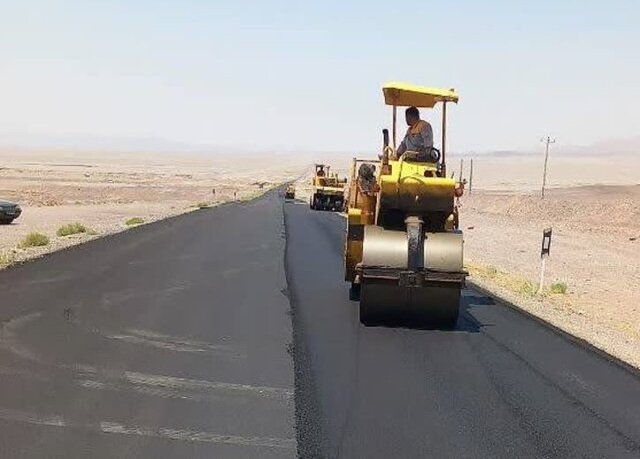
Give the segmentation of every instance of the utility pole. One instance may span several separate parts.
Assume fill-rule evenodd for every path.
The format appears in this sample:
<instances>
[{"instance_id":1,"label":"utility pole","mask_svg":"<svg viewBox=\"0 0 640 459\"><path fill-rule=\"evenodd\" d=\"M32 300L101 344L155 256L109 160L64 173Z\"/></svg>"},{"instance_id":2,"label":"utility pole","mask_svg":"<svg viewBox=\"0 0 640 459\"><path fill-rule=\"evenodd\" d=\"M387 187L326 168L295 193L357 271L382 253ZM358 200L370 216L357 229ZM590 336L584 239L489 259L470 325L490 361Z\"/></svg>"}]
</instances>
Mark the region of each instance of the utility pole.
<instances>
[{"instance_id":1,"label":"utility pole","mask_svg":"<svg viewBox=\"0 0 640 459\"><path fill-rule=\"evenodd\" d=\"M545 143L545 154L544 167L542 187L541 198L544 199L545 195L545 191L547 174L547 170L549 151L550 144L556 143L556 140L550 138L550 135L545 138L541 139L541 142Z\"/></svg>"},{"instance_id":2,"label":"utility pole","mask_svg":"<svg viewBox=\"0 0 640 459\"><path fill-rule=\"evenodd\" d=\"M469 183L469 195L471 194L473 185L473 169L474 171L473 162L473 158L470 159L470 164Z\"/></svg>"},{"instance_id":3,"label":"utility pole","mask_svg":"<svg viewBox=\"0 0 640 459\"><path fill-rule=\"evenodd\" d=\"M463 180L463 174L464 160L462 157L460 160L460 161L459 180L458 180L461 184Z\"/></svg>"}]
</instances>

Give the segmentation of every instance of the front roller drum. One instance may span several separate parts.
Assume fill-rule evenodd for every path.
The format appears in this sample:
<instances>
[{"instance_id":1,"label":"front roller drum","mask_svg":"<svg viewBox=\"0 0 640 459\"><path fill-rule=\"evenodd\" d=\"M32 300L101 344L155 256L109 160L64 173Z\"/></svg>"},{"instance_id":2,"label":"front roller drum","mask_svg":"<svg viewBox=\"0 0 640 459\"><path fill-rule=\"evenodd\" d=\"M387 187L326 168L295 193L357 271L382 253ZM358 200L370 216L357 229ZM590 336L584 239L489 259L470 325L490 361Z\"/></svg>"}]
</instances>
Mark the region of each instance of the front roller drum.
<instances>
[{"instance_id":1,"label":"front roller drum","mask_svg":"<svg viewBox=\"0 0 640 459\"><path fill-rule=\"evenodd\" d=\"M366 226L364 231L362 264L358 267L361 281L360 314L361 322L367 325L387 325L400 324L418 327L454 327L458 317L461 290L466 274L463 265L463 243L462 234L458 232L423 232L421 220L415 218L406 218L407 231L388 230L375 226Z\"/></svg>"},{"instance_id":2,"label":"front roller drum","mask_svg":"<svg viewBox=\"0 0 640 459\"><path fill-rule=\"evenodd\" d=\"M384 325L395 326L399 325L420 328L453 328L458 318L459 310L461 286L454 284L448 284L420 286L400 286L392 282L377 282L365 282L361 285L360 300L360 321L365 325L369 326Z\"/></svg>"}]
</instances>

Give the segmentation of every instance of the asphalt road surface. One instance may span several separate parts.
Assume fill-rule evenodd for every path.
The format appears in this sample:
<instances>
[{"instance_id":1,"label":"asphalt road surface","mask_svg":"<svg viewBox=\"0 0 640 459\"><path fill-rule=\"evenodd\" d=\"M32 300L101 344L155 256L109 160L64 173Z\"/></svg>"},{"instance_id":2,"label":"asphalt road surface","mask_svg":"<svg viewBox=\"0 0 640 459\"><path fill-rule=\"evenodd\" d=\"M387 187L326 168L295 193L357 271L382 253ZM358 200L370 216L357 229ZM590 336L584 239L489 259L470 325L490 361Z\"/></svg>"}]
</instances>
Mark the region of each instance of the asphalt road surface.
<instances>
[{"instance_id":1,"label":"asphalt road surface","mask_svg":"<svg viewBox=\"0 0 640 459\"><path fill-rule=\"evenodd\" d=\"M458 327L452 331L365 328L358 323L357 304L349 301L342 271L343 218L327 212L311 212L304 203L284 202L281 193L273 192L252 203L228 205L141 227L62 252L0 273L0 458L197 458L216 459L265 458L640 458L640 377L552 331L529 318L478 293L466 290Z\"/></svg>"},{"instance_id":2,"label":"asphalt road surface","mask_svg":"<svg viewBox=\"0 0 640 459\"><path fill-rule=\"evenodd\" d=\"M293 393L294 375L290 352L292 331L283 260L285 246L282 202L276 194L256 202L224 206L141 227L85 245L0 273L0 317L3 324L0 342L0 458L133 458L164 459L197 458L215 459L296 458Z\"/></svg>"}]
</instances>

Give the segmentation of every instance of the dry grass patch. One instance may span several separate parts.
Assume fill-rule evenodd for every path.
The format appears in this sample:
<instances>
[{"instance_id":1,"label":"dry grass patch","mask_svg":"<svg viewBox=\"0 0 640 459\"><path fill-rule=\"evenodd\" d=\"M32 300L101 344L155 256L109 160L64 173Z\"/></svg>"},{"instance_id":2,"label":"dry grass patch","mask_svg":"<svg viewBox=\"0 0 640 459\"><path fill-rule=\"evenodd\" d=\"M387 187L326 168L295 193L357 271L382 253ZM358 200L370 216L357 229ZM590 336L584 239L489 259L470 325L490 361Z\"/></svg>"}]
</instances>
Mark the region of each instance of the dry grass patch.
<instances>
[{"instance_id":1,"label":"dry grass patch","mask_svg":"<svg viewBox=\"0 0 640 459\"><path fill-rule=\"evenodd\" d=\"M144 223L144 219L140 217L134 217L127 220L126 219L125 225L130 226L136 226Z\"/></svg>"},{"instance_id":2,"label":"dry grass patch","mask_svg":"<svg viewBox=\"0 0 640 459\"><path fill-rule=\"evenodd\" d=\"M568 287L566 283L562 282L556 282L552 284L551 284L549 288L549 291L553 294L555 294L564 295L568 293Z\"/></svg>"},{"instance_id":3,"label":"dry grass patch","mask_svg":"<svg viewBox=\"0 0 640 459\"><path fill-rule=\"evenodd\" d=\"M541 294L538 293L538 284L520 275L501 271L493 266L473 263L468 263L466 267L472 277L479 279L503 289L519 297L530 299L543 299L562 309L573 309L568 290L567 284L563 282L555 282L543 290Z\"/></svg>"},{"instance_id":4,"label":"dry grass patch","mask_svg":"<svg viewBox=\"0 0 640 459\"><path fill-rule=\"evenodd\" d=\"M71 224L67 224L60 227L57 231L57 236L62 237L78 234L85 233L87 232L87 228L80 223L73 223Z\"/></svg>"},{"instance_id":5,"label":"dry grass patch","mask_svg":"<svg viewBox=\"0 0 640 459\"><path fill-rule=\"evenodd\" d=\"M40 247L49 245L50 241L49 237L47 235L37 232L32 232L27 235L22 241L19 245L19 248L25 248Z\"/></svg>"},{"instance_id":6,"label":"dry grass patch","mask_svg":"<svg viewBox=\"0 0 640 459\"><path fill-rule=\"evenodd\" d=\"M4 268L11 265L14 261L14 256L12 253L8 252L0 252L0 268Z\"/></svg>"}]
</instances>

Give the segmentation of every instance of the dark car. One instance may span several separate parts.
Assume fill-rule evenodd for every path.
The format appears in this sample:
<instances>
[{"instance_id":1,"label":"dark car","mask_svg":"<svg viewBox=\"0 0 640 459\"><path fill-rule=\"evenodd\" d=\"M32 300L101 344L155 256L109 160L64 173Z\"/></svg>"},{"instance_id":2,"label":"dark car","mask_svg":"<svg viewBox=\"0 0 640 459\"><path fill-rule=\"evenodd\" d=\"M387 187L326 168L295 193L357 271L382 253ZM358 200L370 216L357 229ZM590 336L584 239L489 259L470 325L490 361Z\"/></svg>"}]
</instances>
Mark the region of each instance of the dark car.
<instances>
[{"instance_id":1,"label":"dark car","mask_svg":"<svg viewBox=\"0 0 640 459\"><path fill-rule=\"evenodd\" d=\"M22 210L18 204L6 201L0 200L0 224L9 224L21 215Z\"/></svg>"}]
</instances>

